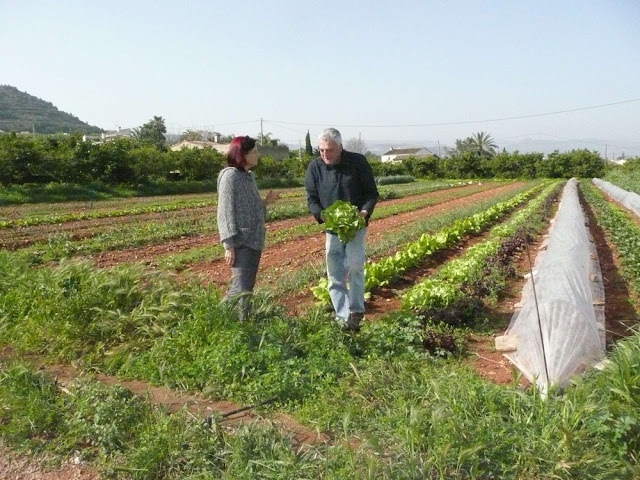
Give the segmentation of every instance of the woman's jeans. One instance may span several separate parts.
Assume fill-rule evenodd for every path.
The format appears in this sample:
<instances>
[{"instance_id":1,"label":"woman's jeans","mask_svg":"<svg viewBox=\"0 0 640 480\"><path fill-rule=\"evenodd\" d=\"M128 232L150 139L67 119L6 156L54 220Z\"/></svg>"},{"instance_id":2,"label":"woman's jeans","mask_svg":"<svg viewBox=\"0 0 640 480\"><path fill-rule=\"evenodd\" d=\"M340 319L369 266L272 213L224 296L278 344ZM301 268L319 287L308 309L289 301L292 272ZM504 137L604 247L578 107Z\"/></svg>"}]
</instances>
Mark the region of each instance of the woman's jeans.
<instances>
[{"instance_id":1,"label":"woman's jeans","mask_svg":"<svg viewBox=\"0 0 640 480\"><path fill-rule=\"evenodd\" d=\"M336 234L326 232L326 263L328 278L328 288L334 310L341 321L346 321L352 313L364 313L365 277L364 273L365 253L365 240L366 228L358 231L354 239L346 244L342 243Z\"/></svg>"},{"instance_id":2,"label":"woman's jeans","mask_svg":"<svg viewBox=\"0 0 640 480\"><path fill-rule=\"evenodd\" d=\"M237 302L237 312L240 320L246 319L251 309L251 297L255 283L262 251L252 249L248 247L241 246L235 248L235 258L231 269L232 273L231 278L230 288L227 294L222 300L222 302L232 301Z\"/></svg>"}]
</instances>

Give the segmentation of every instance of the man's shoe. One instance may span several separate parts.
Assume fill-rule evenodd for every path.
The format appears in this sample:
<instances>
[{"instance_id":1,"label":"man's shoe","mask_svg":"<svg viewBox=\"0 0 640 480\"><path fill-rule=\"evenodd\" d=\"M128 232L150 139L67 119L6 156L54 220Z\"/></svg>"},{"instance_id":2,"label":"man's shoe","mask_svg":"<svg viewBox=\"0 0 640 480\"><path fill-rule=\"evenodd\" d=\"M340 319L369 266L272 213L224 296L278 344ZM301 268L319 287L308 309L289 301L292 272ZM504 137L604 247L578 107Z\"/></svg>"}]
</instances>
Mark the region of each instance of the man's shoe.
<instances>
[{"instance_id":1,"label":"man's shoe","mask_svg":"<svg viewBox=\"0 0 640 480\"><path fill-rule=\"evenodd\" d=\"M334 312L334 308L332 304L329 303L322 307L323 312L328 313L332 313Z\"/></svg>"},{"instance_id":2,"label":"man's shoe","mask_svg":"<svg viewBox=\"0 0 640 480\"><path fill-rule=\"evenodd\" d=\"M345 329L356 333L360 331L360 323L364 317L364 313L360 312L354 312L350 314L349 318L345 324Z\"/></svg>"}]
</instances>

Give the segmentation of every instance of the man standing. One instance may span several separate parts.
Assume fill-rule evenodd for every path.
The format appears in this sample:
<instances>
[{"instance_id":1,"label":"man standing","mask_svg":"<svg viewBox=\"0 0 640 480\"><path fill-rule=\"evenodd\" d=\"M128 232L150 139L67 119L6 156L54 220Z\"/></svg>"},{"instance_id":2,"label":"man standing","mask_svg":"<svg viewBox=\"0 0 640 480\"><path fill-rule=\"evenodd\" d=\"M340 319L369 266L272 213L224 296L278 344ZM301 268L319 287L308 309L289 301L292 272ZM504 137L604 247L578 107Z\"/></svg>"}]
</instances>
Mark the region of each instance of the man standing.
<instances>
[{"instance_id":1,"label":"man standing","mask_svg":"<svg viewBox=\"0 0 640 480\"><path fill-rule=\"evenodd\" d=\"M343 150L340 132L333 128L327 128L321 132L318 138L318 148L321 156L311 161L306 170L305 184L308 206L311 213L320 224L324 223L320 213L338 200L346 201L356 206L367 225L378 198L378 193L371 167L363 155ZM343 245L337 235L329 231L326 232L326 262L329 292L334 310L343 328L358 332L364 313L364 303L365 283L364 272L366 227L358 232L353 240Z\"/></svg>"}]
</instances>

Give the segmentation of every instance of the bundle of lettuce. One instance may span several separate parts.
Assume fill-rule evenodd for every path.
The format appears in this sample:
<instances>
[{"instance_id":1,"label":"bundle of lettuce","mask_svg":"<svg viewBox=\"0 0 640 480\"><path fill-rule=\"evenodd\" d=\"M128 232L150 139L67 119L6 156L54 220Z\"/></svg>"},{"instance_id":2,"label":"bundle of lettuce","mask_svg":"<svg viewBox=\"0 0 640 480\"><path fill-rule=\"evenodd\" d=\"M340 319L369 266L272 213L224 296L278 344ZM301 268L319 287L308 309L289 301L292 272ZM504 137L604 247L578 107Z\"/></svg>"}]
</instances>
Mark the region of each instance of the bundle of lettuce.
<instances>
[{"instance_id":1,"label":"bundle of lettuce","mask_svg":"<svg viewBox=\"0 0 640 480\"><path fill-rule=\"evenodd\" d=\"M339 237L340 241L346 244L351 241L359 230L365 228L366 224L365 219L360 215L357 207L349 202L338 200L322 212L321 216L325 223L325 228Z\"/></svg>"}]
</instances>

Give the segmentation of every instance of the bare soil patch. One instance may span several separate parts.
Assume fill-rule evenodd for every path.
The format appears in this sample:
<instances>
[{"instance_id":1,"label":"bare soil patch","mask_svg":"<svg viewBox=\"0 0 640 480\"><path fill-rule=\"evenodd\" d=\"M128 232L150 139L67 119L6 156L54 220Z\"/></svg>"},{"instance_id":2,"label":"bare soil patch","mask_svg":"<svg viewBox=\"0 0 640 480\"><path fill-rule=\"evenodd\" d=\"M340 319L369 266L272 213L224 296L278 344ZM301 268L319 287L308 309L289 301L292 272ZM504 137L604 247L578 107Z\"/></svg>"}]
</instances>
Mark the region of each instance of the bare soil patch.
<instances>
[{"instance_id":1,"label":"bare soil patch","mask_svg":"<svg viewBox=\"0 0 640 480\"><path fill-rule=\"evenodd\" d=\"M0 446L0 480L97 480L101 477L95 469L84 464L79 459L75 458L66 459L61 465L55 467L48 464L45 458L41 456L32 456L25 454L19 454L1 445Z\"/></svg>"}]
</instances>

